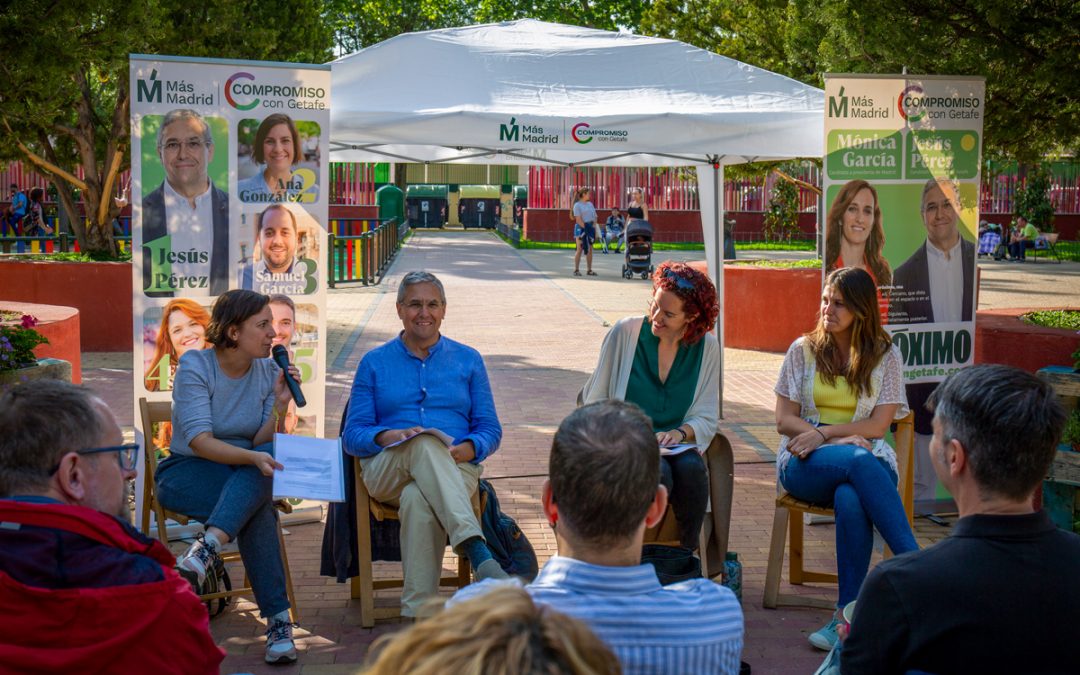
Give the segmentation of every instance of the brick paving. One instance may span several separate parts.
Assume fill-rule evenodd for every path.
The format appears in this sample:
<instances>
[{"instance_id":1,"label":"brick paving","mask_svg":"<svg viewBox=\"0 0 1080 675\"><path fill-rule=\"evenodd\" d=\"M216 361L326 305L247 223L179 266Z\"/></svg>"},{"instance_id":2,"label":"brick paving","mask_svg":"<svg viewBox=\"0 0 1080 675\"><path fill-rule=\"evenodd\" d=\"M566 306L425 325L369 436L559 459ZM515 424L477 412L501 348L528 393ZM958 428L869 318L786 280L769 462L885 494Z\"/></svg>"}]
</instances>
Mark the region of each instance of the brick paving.
<instances>
[{"instance_id":1,"label":"brick paving","mask_svg":"<svg viewBox=\"0 0 1080 675\"><path fill-rule=\"evenodd\" d=\"M555 542L544 522L538 501L552 432L574 405L575 397L595 363L600 342L612 321L644 310L650 284L619 277L620 256L595 254L594 266L600 277L572 277L572 251L516 251L489 233L415 232L378 287L344 287L328 292L327 436L335 436L357 362L368 351L400 330L394 303L398 281L407 270L428 269L443 279L449 300L443 334L477 348L485 357L505 435L500 451L485 463L485 477L493 480L505 511L517 519L544 563L555 551ZM811 673L824 656L807 644L805 637L828 619L827 611L806 609L763 610L761 602L775 496L774 450L778 439L772 425L773 386L782 355L725 349L724 430L734 446L737 462L730 548L743 560L746 641L743 658L759 673ZM264 625L253 603L242 599L210 624L214 637L228 653L222 672L330 674L359 672L370 644L381 635L402 629L401 622L381 622L373 629L360 628L358 608L349 599L348 586L319 575L322 523L288 525L287 544L301 617L298 665L272 668L262 663ZM984 286L979 307L1015 304L1057 306L1073 301L1080 286L1080 265L981 266ZM132 421L131 354L84 354L84 382L101 393L130 432ZM808 567L834 568L832 525L807 527L806 552ZM920 519L916 525L917 539L924 546L945 537L948 529ZM784 582L782 591L835 598L835 587L793 587ZM660 253L657 258L700 258L700 252ZM377 563L377 576L397 569L395 564ZM449 552L444 563L449 572L457 567ZM388 591L379 604L394 601ZM1026 289L1017 301L1017 288Z\"/></svg>"}]
</instances>

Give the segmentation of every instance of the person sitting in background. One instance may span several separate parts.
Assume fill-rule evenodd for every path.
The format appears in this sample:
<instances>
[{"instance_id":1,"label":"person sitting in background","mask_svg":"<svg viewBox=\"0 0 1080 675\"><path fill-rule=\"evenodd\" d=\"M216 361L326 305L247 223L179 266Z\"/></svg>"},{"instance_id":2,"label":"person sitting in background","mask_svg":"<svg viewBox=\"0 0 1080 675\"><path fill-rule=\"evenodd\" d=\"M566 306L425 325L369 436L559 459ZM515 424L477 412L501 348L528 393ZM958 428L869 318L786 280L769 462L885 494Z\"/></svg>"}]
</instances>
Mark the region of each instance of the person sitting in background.
<instances>
[{"instance_id":1,"label":"person sitting in background","mask_svg":"<svg viewBox=\"0 0 1080 675\"><path fill-rule=\"evenodd\" d=\"M618 208L611 210L611 215L606 219L602 236L603 250L604 255L608 253L609 247L619 252L624 234L624 221Z\"/></svg>"},{"instance_id":2,"label":"person sitting in background","mask_svg":"<svg viewBox=\"0 0 1080 675\"><path fill-rule=\"evenodd\" d=\"M1066 418L1049 383L1013 367L985 364L962 369L950 376L931 396L927 405L934 413L930 454L937 477L955 500L960 516L946 539L926 549L883 561L866 578L856 604L850 633L841 650L841 671L846 674L887 675L918 671L945 675L955 673L1064 673L1077 671L1076 627L1080 624L1080 582L1077 578L1080 537L1055 526L1045 511L1034 511L1033 500L1053 460Z\"/></svg>"},{"instance_id":3,"label":"person sitting in background","mask_svg":"<svg viewBox=\"0 0 1080 675\"><path fill-rule=\"evenodd\" d=\"M130 526L127 483L137 476L138 444L124 444L122 432L106 403L85 388L56 380L40 380L18 385L0 393L0 589L0 669L4 672L67 673L217 673L224 656L210 635L207 613L187 582L173 570L174 557L157 539L149 539Z\"/></svg>"},{"instance_id":4,"label":"person sitting in background","mask_svg":"<svg viewBox=\"0 0 1080 675\"><path fill-rule=\"evenodd\" d=\"M1039 235L1039 231L1023 216L1018 216L1016 226L1010 239L1009 250L1010 260L1018 262L1026 261L1026 249L1034 249L1036 239Z\"/></svg>"},{"instance_id":5,"label":"person sitting in background","mask_svg":"<svg viewBox=\"0 0 1080 675\"><path fill-rule=\"evenodd\" d=\"M535 604L526 592L513 586L503 586L479 598L466 601L422 621L402 632L381 637L373 644L368 675L440 675L444 673L519 675L617 675L621 672L618 659L582 622L562 614L543 604Z\"/></svg>"},{"instance_id":6,"label":"person sitting in background","mask_svg":"<svg viewBox=\"0 0 1080 675\"><path fill-rule=\"evenodd\" d=\"M654 566L641 564L644 530L658 523L667 509L667 490L659 482L659 449L652 422L636 405L618 400L607 400L577 408L560 425L553 440L549 462L549 478L544 484L541 498L543 511L555 533L558 550L531 584L525 587L534 600L585 622L617 655L626 674L685 673L735 674L739 672L743 637L742 610L731 589L699 577L661 587ZM485 581L460 589L450 604L477 597L490 604L488 592L507 582Z\"/></svg>"},{"instance_id":7,"label":"person sitting in background","mask_svg":"<svg viewBox=\"0 0 1080 675\"><path fill-rule=\"evenodd\" d=\"M817 328L794 341L786 354L775 389L776 396L775 419L781 441L777 456L777 476L782 487L797 499L834 508L836 523L836 550L839 591L837 609L830 622L809 636L810 643L821 650L831 650L837 641L837 628L842 608L855 599L869 568L875 526L896 555L918 549L897 489L898 475L895 451L883 440L892 422L908 415L900 353L880 324L876 288L870 274L860 268L848 267L832 271L825 279Z\"/></svg>"}]
</instances>

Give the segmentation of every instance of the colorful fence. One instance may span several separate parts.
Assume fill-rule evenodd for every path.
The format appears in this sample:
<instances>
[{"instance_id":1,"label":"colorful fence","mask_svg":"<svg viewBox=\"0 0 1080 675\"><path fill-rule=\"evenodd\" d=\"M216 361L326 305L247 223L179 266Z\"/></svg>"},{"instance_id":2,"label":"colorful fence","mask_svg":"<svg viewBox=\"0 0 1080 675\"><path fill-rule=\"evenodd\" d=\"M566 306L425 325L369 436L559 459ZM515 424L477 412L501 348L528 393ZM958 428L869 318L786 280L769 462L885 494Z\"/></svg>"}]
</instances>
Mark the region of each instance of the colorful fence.
<instances>
[{"instance_id":1,"label":"colorful fence","mask_svg":"<svg viewBox=\"0 0 1080 675\"><path fill-rule=\"evenodd\" d=\"M381 221L373 219L332 219L328 228L329 270L329 287L334 288L337 284L350 283L377 284L382 278L385 270L399 250L408 226L393 219Z\"/></svg>"}]
</instances>

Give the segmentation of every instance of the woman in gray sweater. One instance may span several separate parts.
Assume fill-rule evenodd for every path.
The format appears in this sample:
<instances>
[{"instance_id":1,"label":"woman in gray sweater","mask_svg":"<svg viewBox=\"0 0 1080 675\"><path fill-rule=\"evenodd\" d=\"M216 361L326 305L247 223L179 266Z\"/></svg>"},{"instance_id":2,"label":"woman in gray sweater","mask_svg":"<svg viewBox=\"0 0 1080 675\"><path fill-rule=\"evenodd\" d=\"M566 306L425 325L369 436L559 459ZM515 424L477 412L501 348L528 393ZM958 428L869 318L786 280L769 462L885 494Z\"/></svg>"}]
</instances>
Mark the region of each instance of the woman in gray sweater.
<instances>
[{"instance_id":1,"label":"woman in gray sweater","mask_svg":"<svg viewBox=\"0 0 1080 675\"><path fill-rule=\"evenodd\" d=\"M196 587L208 593L207 580L212 584L221 565L220 548L235 538L260 611L269 624L265 660L271 663L296 661L278 533L277 514L272 501L272 474L283 467L273 458L273 433L284 432L285 418L291 396L280 371L269 357L275 332L268 296L245 290L232 290L221 296L214 305L205 337L215 348L189 351L182 356L174 379L170 457L161 462L156 474L158 499L165 508L197 519L205 524L205 533L179 559L177 568L195 582Z\"/></svg>"}]
</instances>

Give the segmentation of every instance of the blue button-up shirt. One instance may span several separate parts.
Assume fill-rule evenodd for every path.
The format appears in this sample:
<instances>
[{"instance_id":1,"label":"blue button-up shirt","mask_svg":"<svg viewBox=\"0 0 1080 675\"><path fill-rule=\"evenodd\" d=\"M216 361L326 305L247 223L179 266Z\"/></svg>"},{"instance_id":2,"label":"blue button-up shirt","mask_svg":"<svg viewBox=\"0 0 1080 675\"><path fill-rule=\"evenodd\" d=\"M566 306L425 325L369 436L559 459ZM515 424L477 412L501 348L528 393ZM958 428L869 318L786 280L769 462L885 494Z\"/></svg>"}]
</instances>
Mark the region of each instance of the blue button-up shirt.
<instances>
[{"instance_id":1,"label":"blue button-up shirt","mask_svg":"<svg viewBox=\"0 0 1080 675\"><path fill-rule=\"evenodd\" d=\"M437 428L454 438L454 444L472 440L477 455L471 463L478 463L497 450L502 435L486 370L480 355L475 349L442 336L431 348L426 359L420 359L409 350L400 336L367 353L359 364L352 388L348 414L342 439L346 452L359 457L372 457L384 449L375 442L376 436L385 430L414 427Z\"/></svg>"},{"instance_id":2,"label":"blue button-up shirt","mask_svg":"<svg viewBox=\"0 0 1080 675\"><path fill-rule=\"evenodd\" d=\"M553 556L533 582L524 587L534 600L584 622L609 646L619 659L625 675L696 675L701 674L738 675L743 642L743 619L741 607L730 589L705 579L695 579L661 587L652 565L625 567L601 566L562 556ZM486 580L465 587L454 595L448 606L482 595L499 584L521 582Z\"/></svg>"}]
</instances>

